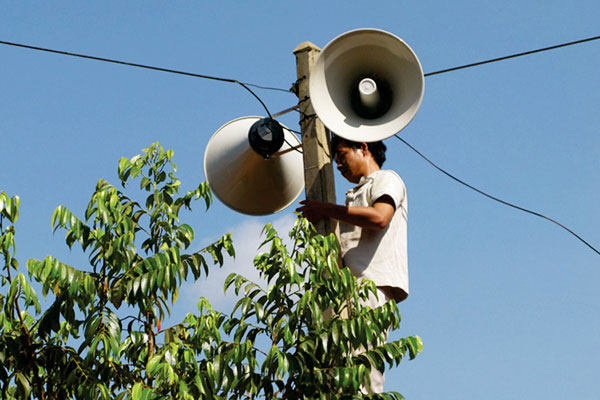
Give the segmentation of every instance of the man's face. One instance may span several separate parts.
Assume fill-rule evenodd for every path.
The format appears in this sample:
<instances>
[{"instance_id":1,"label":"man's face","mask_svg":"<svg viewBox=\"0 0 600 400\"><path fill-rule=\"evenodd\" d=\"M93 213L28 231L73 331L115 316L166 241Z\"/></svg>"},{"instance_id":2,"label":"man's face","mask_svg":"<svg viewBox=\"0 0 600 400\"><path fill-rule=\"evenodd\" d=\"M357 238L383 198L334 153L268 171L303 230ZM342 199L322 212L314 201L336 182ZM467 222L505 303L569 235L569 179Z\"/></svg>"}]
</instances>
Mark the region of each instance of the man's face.
<instances>
[{"instance_id":1,"label":"man's face","mask_svg":"<svg viewBox=\"0 0 600 400\"><path fill-rule=\"evenodd\" d=\"M346 146L342 142L336 147L335 159L337 166L337 168L344 177L349 181L353 183L358 183L360 179L363 175L362 172L364 168L364 164L366 161L364 152L358 149Z\"/></svg>"}]
</instances>

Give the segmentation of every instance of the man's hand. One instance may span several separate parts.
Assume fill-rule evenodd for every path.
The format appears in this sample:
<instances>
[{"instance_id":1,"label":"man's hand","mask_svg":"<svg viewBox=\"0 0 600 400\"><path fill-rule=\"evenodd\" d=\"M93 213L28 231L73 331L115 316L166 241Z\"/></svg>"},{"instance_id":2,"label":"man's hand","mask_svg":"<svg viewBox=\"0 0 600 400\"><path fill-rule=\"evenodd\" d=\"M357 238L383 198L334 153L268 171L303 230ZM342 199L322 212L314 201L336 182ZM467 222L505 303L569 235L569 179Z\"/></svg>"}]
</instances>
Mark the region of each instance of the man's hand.
<instances>
[{"instance_id":1,"label":"man's hand","mask_svg":"<svg viewBox=\"0 0 600 400\"><path fill-rule=\"evenodd\" d=\"M320 201L316 200L303 200L299 202L302 206L297 208L296 211L301 213L303 217L304 217L314 224L317 221L327 215L326 209L334 205L333 204Z\"/></svg>"}]
</instances>

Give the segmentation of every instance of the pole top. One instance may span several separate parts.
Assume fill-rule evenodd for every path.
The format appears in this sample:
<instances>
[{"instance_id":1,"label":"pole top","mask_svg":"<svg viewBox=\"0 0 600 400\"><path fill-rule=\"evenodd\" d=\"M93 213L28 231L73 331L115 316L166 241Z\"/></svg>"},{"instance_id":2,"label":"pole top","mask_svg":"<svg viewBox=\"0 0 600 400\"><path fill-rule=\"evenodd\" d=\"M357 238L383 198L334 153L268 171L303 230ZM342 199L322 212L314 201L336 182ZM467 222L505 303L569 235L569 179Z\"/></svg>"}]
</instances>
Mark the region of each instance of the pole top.
<instances>
[{"instance_id":1,"label":"pole top","mask_svg":"<svg viewBox=\"0 0 600 400\"><path fill-rule=\"evenodd\" d=\"M297 46L297 48L292 52L295 54L311 51L320 51L321 49L311 42L310 41L306 41Z\"/></svg>"}]
</instances>

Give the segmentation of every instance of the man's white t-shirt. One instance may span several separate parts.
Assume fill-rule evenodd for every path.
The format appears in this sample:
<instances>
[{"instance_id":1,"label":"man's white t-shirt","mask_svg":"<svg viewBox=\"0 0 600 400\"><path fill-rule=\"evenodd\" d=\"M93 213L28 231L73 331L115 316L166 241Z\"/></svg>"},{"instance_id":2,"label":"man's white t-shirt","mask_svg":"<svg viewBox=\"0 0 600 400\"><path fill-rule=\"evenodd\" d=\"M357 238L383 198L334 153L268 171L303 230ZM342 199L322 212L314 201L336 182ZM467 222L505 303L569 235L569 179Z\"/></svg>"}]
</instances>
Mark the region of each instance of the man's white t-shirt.
<instances>
[{"instance_id":1,"label":"man's white t-shirt","mask_svg":"<svg viewBox=\"0 0 600 400\"><path fill-rule=\"evenodd\" d=\"M390 170L379 170L366 177L362 177L358 184L346 193L346 206L373 206L376 200L385 195L389 196L394 202L395 212L388 226L382 230L371 230L340 222L340 239L343 260L357 278L370 279L379 287L386 286L391 288L391 297L398 301L404 300L409 292L409 287L407 255L407 198L405 185L399 175Z\"/></svg>"}]
</instances>

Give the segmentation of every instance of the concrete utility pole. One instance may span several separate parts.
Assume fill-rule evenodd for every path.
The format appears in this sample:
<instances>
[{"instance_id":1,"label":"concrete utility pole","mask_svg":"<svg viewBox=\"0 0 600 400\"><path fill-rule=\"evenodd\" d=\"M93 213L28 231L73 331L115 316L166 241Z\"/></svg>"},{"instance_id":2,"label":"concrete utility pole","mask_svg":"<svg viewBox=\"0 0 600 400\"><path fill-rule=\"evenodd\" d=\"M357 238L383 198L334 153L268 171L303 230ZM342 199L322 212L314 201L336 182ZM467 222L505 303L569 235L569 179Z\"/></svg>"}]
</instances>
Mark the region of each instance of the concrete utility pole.
<instances>
[{"instance_id":1,"label":"concrete utility pole","mask_svg":"<svg viewBox=\"0 0 600 400\"><path fill-rule=\"evenodd\" d=\"M306 200L317 200L334 203L336 202L334 177L331 159L329 135L323 123L317 118L309 97L309 78L312 67L321 50L311 42L303 42L294 51L297 67L297 93L299 100L300 122L302 137L304 168L305 188ZM337 223L329 218L323 218L314 225L320 234L326 235L337 231Z\"/></svg>"}]
</instances>

